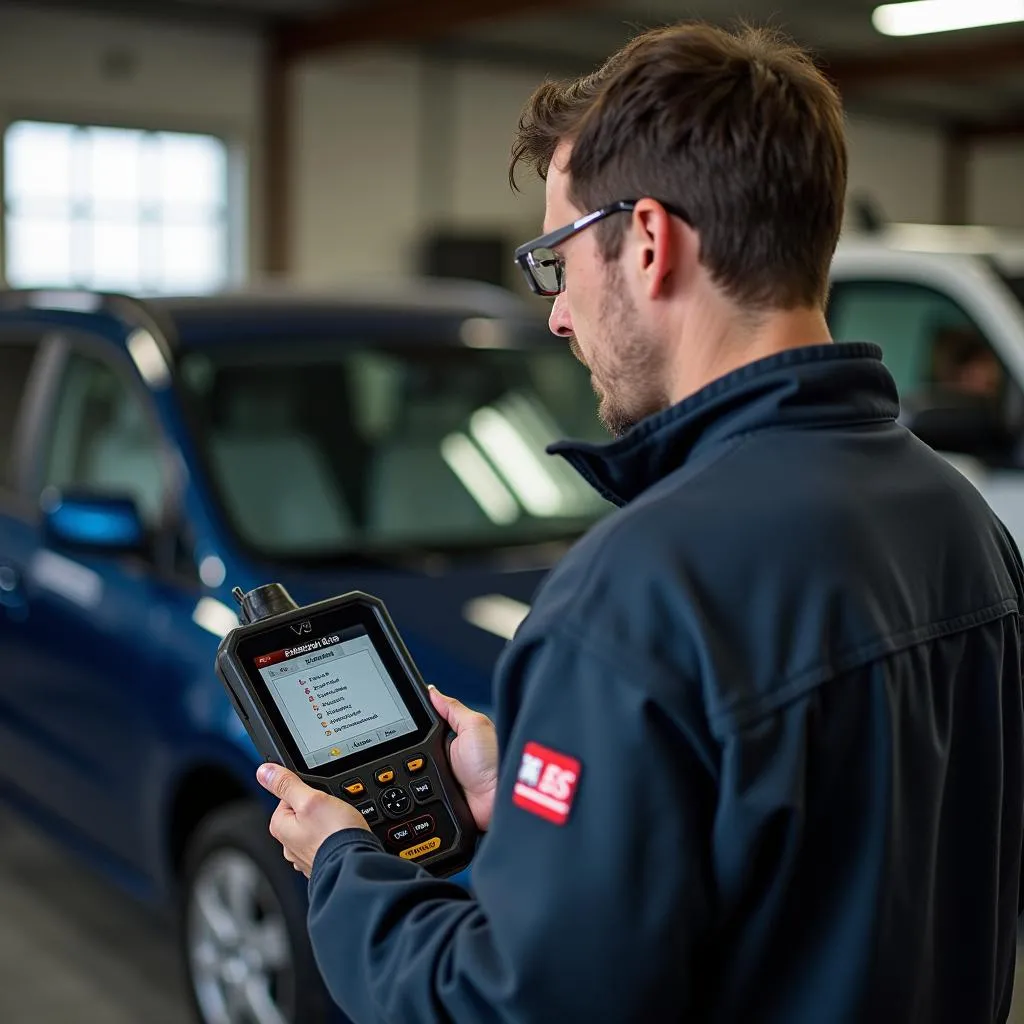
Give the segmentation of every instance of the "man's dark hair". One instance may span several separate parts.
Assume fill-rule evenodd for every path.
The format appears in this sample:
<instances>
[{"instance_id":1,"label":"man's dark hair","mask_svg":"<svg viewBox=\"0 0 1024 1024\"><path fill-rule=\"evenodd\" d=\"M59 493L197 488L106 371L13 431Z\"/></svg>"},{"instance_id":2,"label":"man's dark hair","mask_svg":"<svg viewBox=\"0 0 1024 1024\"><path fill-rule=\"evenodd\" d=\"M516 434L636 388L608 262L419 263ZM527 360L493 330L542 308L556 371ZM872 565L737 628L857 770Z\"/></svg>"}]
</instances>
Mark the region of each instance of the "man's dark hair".
<instances>
[{"instance_id":1,"label":"man's dark hair","mask_svg":"<svg viewBox=\"0 0 1024 1024\"><path fill-rule=\"evenodd\" d=\"M701 260L717 284L744 308L759 310L823 304L827 296L829 267L841 228L847 172L842 106L836 91L803 50L770 30L743 28L733 32L702 23L685 23L640 34L594 73L567 84L547 82L527 101L512 152L509 175L514 188L517 165L525 162L544 178L559 142L573 143L569 162L570 200L584 213L616 200L651 197L681 209L701 238ZM627 220L618 215L596 225L604 258L617 257Z\"/></svg>"}]
</instances>

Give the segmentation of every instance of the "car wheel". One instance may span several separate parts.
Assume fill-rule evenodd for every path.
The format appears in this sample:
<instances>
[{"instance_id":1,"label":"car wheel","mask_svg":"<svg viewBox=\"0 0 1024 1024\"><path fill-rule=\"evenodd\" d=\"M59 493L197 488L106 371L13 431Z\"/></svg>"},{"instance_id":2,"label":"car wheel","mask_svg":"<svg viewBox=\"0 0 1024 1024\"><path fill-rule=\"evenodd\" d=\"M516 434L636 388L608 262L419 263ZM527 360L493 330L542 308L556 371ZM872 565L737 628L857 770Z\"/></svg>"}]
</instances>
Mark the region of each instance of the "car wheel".
<instances>
[{"instance_id":1,"label":"car wheel","mask_svg":"<svg viewBox=\"0 0 1024 1024\"><path fill-rule=\"evenodd\" d=\"M201 1024L318 1024L327 1020L330 1002L313 958L307 933L304 881L282 857L280 846L269 836L267 813L256 804L234 804L210 815L199 825L186 850L180 897L180 938L192 1002Z\"/></svg>"}]
</instances>

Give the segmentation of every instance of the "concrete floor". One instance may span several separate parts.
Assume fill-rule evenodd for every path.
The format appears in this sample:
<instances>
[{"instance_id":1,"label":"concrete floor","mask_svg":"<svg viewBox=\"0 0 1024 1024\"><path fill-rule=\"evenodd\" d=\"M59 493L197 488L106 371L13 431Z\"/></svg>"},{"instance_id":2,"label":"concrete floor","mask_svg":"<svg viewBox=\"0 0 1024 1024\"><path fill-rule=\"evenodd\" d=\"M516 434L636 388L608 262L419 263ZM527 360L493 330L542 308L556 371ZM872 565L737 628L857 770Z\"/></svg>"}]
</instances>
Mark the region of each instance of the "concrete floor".
<instances>
[{"instance_id":1,"label":"concrete floor","mask_svg":"<svg viewBox=\"0 0 1024 1024\"><path fill-rule=\"evenodd\" d=\"M0 805L0 1023L5 1024L191 1024L172 936L168 927L21 824Z\"/></svg>"},{"instance_id":2,"label":"concrete floor","mask_svg":"<svg viewBox=\"0 0 1024 1024\"><path fill-rule=\"evenodd\" d=\"M191 1024L172 935L165 922L152 916L24 826L0 804L0 1023L5 1024ZM1024 982L1020 984L1009 1024L1024 1024ZM1024 945L1018 953L1018 978L1024 979Z\"/></svg>"}]
</instances>

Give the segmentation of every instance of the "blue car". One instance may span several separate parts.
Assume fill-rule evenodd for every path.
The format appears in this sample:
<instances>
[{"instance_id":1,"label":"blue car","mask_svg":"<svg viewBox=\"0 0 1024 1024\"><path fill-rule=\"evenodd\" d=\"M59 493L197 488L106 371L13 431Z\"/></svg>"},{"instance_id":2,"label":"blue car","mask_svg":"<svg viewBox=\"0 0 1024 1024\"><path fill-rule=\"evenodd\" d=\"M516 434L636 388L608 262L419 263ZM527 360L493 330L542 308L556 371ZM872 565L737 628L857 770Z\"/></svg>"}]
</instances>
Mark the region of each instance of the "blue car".
<instances>
[{"instance_id":1,"label":"blue car","mask_svg":"<svg viewBox=\"0 0 1024 1024\"><path fill-rule=\"evenodd\" d=\"M601 437L588 375L526 303L486 286L436 281L386 293L323 298L284 294L148 300L80 292L0 292L0 792L19 809L140 899L176 910L193 1003L202 1024L308 1024L333 1018L306 940L304 888L267 833L269 800L254 782L257 755L212 670L217 641L236 622L231 590L280 580L301 604L357 588L383 598L425 677L474 707L488 710L492 663L522 617L541 575L607 506L543 447L558 436Z\"/></svg>"}]
</instances>

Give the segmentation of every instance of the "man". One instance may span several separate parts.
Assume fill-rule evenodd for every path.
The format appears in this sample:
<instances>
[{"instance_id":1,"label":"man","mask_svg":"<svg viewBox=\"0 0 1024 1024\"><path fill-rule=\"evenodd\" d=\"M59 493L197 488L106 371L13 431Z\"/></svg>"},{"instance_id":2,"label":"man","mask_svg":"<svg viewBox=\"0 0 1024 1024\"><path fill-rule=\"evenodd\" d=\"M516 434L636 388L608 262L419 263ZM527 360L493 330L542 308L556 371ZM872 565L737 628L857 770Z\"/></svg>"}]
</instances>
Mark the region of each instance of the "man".
<instances>
[{"instance_id":1,"label":"man","mask_svg":"<svg viewBox=\"0 0 1024 1024\"><path fill-rule=\"evenodd\" d=\"M762 33L685 24L640 36L594 75L568 86L544 85L527 106L513 155L546 175L546 235L517 252L535 290L555 296L549 324L590 367L603 419L618 439L603 447L564 443L557 450L620 509L585 536L548 578L496 671L497 734L484 719L434 691L432 701L457 731L451 759L485 835L474 862L472 894L385 853L352 809L265 765L260 778L282 801L270 827L296 868L311 875L309 928L329 990L355 1021L560 1022L985 1022L1006 1019L1012 985L1024 808L1021 669L1021 565L1009 535L963 478L898 424L896 388L872 344L832 345L823 313L829 265L842 219L846 158L839 99L803 53ZM558 798L544 807L525 797L552 763L563 772Z\"/></svg>"},{"instance_id":2,"label":"man","mask_svg":"<svg viewBox=\"0 0 1024 1024\"><path fill-rule=\"evenodd\" d=\"M972 327L955 327L945 326L936 332L932 348L933 380L939 387L969 397L993 403L997 402L1006 387L1005 373L997 357L983 335Z\"/></svg>"}]
</instances>

